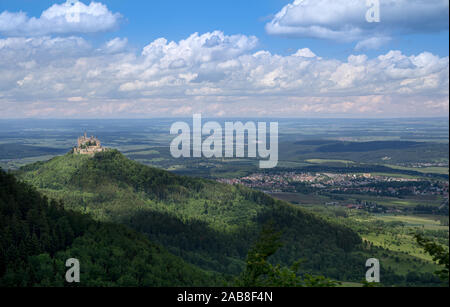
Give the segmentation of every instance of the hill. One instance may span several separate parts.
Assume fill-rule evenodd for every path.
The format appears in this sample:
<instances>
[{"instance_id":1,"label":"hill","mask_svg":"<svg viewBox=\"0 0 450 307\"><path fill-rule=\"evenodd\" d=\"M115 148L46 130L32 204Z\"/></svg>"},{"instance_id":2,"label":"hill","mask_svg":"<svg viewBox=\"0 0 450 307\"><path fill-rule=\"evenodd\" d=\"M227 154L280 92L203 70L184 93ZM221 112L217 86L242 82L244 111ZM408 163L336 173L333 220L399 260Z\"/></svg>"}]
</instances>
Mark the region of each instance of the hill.
<instances>
[{"instance_id":1,"label":"hill","mask_svg":"<svg viewBox=\"0 0 450 307\"><path fill-rule=\"evenodd\" d=\"M306 140L280 143L280 161L305 161L311 159L327 159L352 161L357 163L374 164L387 164L394 165L424 163L448 163L448 153L449 151L448 142L432 142L427 137L428 142L394 140L392 141L364 141L358 142L330 140Z\"/></svg>"},{"instance_id":2,"label":"hill","mask_svg":"<svg viewBox=\"0 0 450 307\"><path fill-rule=\"evenodd\" d=\"M64 209L61 203L50 201L27 184L19 182L11 175L0 170L0 286L62 286L67 285L64 280L66 268L65 263L68 258L79 258L81 270L81 286L196 286L219 285L224 282L215 274L208 273L185 262L158 245L150 242L142 235L122 225L95 221L86 215Z\"/></svg>"},{"instance_id":3,"label":"hill","mask_svg":"<svg viewBox=\"0 0 450 307\"><path fill-rule=\"evenodd\" d=\"M179 176L165 171L149 167L128 159L119 152L112 150L91 157L69 154L55 158L47 162L39 162L22 168L17 175L39 189L49 197L62 200L68 208L85 213L90 213L96 220L122 223L148 236L151 240L163 245L171 252L196 265L223 273L236 274L242 271L245 258L250 247L263 225L270 221L282 232L284 245L271 259L276 263L290 264L301 258L305 259L303 266L304 272L316 273L340 280L353 280L360 281L364 274L364 265L365 259L359 252L361 240L356 233L347 228L324 220L315 215L287 203L273 199L265 194L240 186L227 185L203 179Z\"/></svg>"}]
</instances>

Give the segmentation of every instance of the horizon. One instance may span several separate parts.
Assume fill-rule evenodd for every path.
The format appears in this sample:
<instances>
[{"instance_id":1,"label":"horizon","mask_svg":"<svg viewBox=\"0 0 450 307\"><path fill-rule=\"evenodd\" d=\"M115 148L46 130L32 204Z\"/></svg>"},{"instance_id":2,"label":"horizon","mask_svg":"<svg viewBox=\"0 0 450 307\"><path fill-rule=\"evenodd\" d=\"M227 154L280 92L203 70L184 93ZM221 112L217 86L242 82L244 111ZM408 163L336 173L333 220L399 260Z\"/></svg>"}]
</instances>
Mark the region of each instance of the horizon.
<instances>
[{"instance_id":1,"label":"horizon","mask_svg":"<svg viewBox=\"0 0 450 307\"><path fill-rule=\"evenodd\" d=\"M366 120L430 120L432 119L449 120L449 116L412 117L281 117L277 116L273 117L269 116L254 117L250 116L226 116L222 117L206 116L201 115L203 119L215 119L219 120L234 119L251 119L296 120ZM188 116L156 117L138 117L132 118L132 117L90 118L42 118L38 117L20 118L0 118L0 121L29 120L49 121L53 120L57 121L58 120L62 121L67 120L81 121L85 120L87 121L94 120L125 120L123 121L131 120L161 120L184 119L191 119L192 121L192 116Z\"/></svg>"}]
</instances>

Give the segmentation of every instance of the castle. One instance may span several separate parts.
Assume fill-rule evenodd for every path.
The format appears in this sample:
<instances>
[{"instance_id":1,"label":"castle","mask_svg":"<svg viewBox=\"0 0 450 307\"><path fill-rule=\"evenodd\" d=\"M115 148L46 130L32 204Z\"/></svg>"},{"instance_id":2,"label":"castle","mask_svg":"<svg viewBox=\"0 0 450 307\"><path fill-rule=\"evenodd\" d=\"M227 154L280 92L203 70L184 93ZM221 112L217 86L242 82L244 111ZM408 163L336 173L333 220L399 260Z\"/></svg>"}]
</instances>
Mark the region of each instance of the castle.
<instances>
[{"instance_id":1,"label":"castle","mask_svg":"<svg viewBox=\"0 0 450 307\"><path fill-rule=\"evenodd\" d=\"M85 132L84 136L79 137L78 140L77 147L74 148L73 152L76 154L90 155L94 155L96 153L105 151L104 147L103 149L99 140L93 136L92 135L89 139L86 134Z\"/></svg>"}]
</instances>

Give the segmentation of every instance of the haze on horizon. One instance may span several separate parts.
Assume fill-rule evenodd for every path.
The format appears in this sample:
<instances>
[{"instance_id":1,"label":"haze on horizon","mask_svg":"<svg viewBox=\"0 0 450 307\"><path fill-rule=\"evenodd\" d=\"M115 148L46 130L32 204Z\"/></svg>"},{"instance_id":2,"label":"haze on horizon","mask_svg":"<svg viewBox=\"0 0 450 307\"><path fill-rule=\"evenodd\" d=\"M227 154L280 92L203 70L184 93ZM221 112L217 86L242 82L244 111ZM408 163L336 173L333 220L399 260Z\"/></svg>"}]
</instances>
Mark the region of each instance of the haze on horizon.
<instances>
[{"instance_id":1,"label":"haze on horizon","mask_svg":"<svg viewBox=\"0 0 450 307\"><path fill-rule=\"evenodd\" d=\"M75 1L0 1L0 119L23 118L123 118L188 117L200 112L206 117L278 117L359 118L448 117L449 105L449 21L447 0L380 0L380 23L368 23L365 19L367 8L364 0L329 0L237 1L180 1L127 1L105 0L101 2ZM66 17L72 13L75 7L80 16L76 21Z\"/></svg>"}]
</instances>

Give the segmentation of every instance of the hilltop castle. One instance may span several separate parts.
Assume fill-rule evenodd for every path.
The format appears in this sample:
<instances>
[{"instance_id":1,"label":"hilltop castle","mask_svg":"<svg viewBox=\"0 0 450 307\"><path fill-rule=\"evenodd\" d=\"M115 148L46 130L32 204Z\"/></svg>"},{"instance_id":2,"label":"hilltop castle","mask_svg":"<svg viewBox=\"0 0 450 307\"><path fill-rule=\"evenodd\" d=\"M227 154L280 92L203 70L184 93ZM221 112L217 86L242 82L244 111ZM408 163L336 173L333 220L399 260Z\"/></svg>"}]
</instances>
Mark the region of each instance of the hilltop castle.
<instances>
[{"instance_id":1,"label":"hilltop castle","mask_svg":"<svg viewBox=\"0 0 450 307\"><path fill-rule=\"evenodd\" d=\"M101 145L100 141L92 135L89 139L86 134L85 132L84 136L82 136L78 138L77 147L74 148L73 152L76 154L90 155L94 155L96 153L105 151L105 150Z\"/></svg>"}]
</instances>

